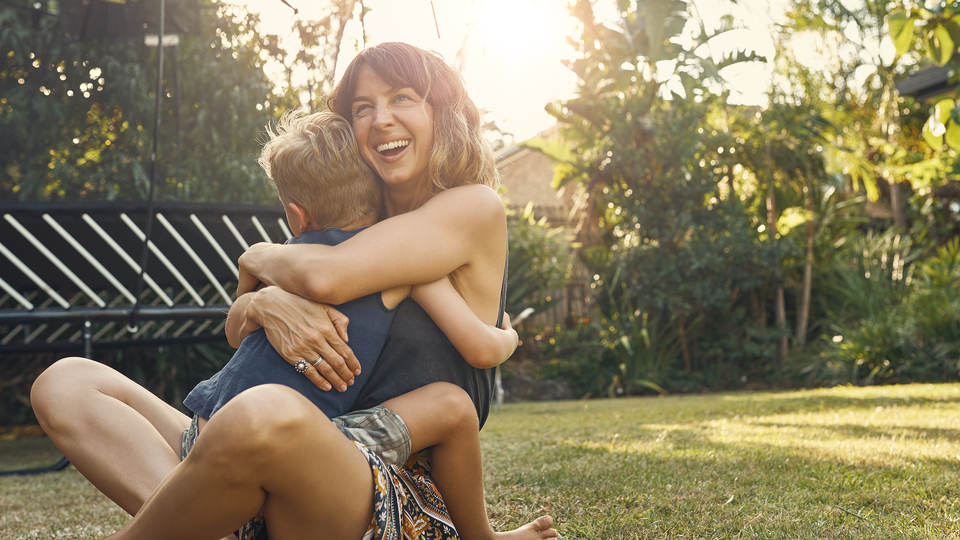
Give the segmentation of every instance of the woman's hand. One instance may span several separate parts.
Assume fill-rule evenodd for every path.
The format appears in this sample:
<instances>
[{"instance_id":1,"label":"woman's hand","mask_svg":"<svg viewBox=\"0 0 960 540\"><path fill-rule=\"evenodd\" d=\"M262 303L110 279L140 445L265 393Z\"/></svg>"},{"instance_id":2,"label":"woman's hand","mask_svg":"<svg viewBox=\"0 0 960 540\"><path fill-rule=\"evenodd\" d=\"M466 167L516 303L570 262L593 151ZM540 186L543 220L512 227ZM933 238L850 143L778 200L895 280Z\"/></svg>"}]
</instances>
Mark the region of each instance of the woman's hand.
<instances>
[{"instance_id":1,"label":"woman's hand","mask_svg":"<svg viewBox=\"0 0 960 540\"><path fill-rule=\"evenodd\" d=\"M360 364L347 344L348 339L347 330L349 319L331 306L310 301L273 286L267 286L251 294L252 298L246 303L243 315L235 315L231 310L231 317L244 318L243 322L235 323L246 329L256 326L263 328L270 343L291 366L301 359L311 364L321 357L325 361L309 366L304 373L319 389L328 390L335 388L343 392L360 372Z\"/></svg>"}]
</instances>

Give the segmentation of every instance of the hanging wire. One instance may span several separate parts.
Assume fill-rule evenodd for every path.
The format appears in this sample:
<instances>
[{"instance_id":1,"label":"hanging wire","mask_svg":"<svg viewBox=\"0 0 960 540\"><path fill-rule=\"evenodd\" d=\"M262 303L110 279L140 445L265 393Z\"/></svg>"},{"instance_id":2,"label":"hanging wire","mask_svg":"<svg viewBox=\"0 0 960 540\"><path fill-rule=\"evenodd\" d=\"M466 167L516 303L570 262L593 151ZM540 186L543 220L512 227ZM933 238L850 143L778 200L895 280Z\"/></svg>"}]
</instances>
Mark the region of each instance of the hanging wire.
<instances>
[{"instance_id":1,"label":"hanging wire","mask_svg":"<svg viewBox=\"0 0 960 540\"><path fill-rule=\"evenodd\" d=\"M298 9L294 7L286 0L281 0L281 2L292 9L294 13L294 15L298 15Z\"/></svg>"},{"instance_id":2,"label":"hanging wire","mask_svg":"<svg viewBox=\"0 0 960 540\"><path fill-rule=\"evenodd\" d=\"M158 50L157 85L155 104L155 116L153 142L153 149L151 158L150 177L146 223L144 229L145 236L140 259L140 272L136 283L135 294L136 301L131 311L127 327L128 332L135 333L138 329L138 314L141 304L141 296L144 284L144 275L146 271L149 254L148 246L150 242L152 226L155 194L155 181L157 165L159 132L161 116L163 81L163 62L164 58L163 51L164 47L163 40L165 29L165 0L160 0L159 5Z\"/></svg>"}]
</instances>

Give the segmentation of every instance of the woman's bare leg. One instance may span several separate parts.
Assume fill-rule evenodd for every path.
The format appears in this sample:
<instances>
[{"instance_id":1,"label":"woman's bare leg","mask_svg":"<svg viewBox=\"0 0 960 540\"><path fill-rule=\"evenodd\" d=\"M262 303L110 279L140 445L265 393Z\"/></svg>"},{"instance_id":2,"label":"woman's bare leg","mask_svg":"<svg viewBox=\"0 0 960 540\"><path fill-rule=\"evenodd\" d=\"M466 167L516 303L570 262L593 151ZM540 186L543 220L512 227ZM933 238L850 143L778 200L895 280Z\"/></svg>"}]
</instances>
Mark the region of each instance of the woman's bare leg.
<instances>
[{"instance_id":1,"label":"woman's bare leg","mask_svg":"<svg viewBox=\"0 0 960 540\"><path fill-rule=\"evenodd\" d=\"M244 392L229 402L207 423L188 457L166 478L133 519L120 531L108 538L144 540L174 538L186 540L219 538L238 528L263 508L271 540L360 538L371 521L373 509L373 477L366 457L311 403L298 393L284 386L262 385Z\"/></svg>"},{"instance_id":2,"label":"woman's bare leg","mask_svg":"<svg viewBox=\"0 0 960 540\"><path fill-rule=\"evenodd\" d=\"M135 514L146 499L180 461L180 442L183 431L189 424L190 419L142 387L113 369L97 362L81 358L66 358L55 363L38 377L31 390L31 403L42 428L80 473L109 498L130 514Z\"/></svg>"},{"instance_id":3,"label":"woman's bare leg","mask_svg":"<svg viewBox=\"0 0 960 540\"><path fill-rule=\"evenodd\" d=\"M484 540L497 539L533 540L557 537L557 532L551 528L553 521L550 516L544 516L514 531L495 533L489 523L486 511L483 486L482 459L479 440L479 423L473 402L460 387L447 383L434 383L388 401L384 405L399 415L407 425L411 435L413 452L431 447L431 477L440 492L457 530L463 540Z\"/></svg>"}]
</instances>

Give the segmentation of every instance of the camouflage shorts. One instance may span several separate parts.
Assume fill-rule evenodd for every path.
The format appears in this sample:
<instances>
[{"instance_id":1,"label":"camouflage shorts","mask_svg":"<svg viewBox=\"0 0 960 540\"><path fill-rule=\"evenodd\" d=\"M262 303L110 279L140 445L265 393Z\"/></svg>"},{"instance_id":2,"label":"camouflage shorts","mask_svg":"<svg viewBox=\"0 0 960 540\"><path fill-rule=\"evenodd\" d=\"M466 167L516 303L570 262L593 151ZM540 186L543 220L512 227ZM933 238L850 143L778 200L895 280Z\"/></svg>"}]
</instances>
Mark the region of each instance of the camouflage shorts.
<instances>
[{"instance_id":1,"label":"camouflage shorts","mask_svg":"<svg viewBox=\"0 0 960 540\"><path fill-rule=\"evenodd\" d=\"M405 463L411 452L411 438L408 428L399 415L382 405L369 409L359 410L331 419L334 425L349 439L362 444L376 454L388 465Z\"/></svg>"}]
</instances>

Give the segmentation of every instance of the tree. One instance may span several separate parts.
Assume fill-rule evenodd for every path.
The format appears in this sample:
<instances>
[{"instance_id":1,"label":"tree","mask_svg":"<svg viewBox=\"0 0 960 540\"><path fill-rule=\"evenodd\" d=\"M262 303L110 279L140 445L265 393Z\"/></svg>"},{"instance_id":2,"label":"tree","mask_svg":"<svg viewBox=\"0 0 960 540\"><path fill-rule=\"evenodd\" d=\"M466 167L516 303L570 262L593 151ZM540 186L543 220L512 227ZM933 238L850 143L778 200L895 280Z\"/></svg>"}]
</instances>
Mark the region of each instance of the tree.
<instances>
[{"instance_id":1,"label":"tree","mask_svg":"<svg viewBox=\"0 0 960 540\"><path fill-rule=\"evenodd\" d=\"M61 40L53 1L34 3L21 0L0 7L0 197L23 201L86 200L145 200L153 121L157 49L132 41L123 46L97 41L64 44ZM180 46L168 48L164 69L164 94L157 179L157 199L244 203L274 203L276 196L256 162L262 128L282 112L299 106L299 87L276 85L263 73L267 60L284 61L286 53L279 46L278 36L261 33L257 14L211 0L200 0L200 34L180 36ZM297 21L301 39L306 42L297 61L315 69L314 80L323 80L341 38L346 15L352 17L354 2L333 2L330 16L318 22Z\"/></svg>"},{"instance_id":2,"label":"tree","mask_svg":"<svg viewBox=\"0 0 960 540\"><path fill-rule=\"evenodd\" d=\"M754 227L750 225L740 199L728 195L734 172L723 160L725 150L732 148L733 136L725 125L726 97L711 91L721 79L718 72L727 65L758 58L753 54L735 53L716 63L693 53L696 47L733 28L729 21L713 34L701 31L688 49L673 40L688 23L688 4L679 0L618 2L621 17L614 25L596 22L590 1L579 1L570 9L582 21L577 43L581 57L569 66L579 77L577 97L549 108L561 123L568 148L540 140L529 144L557 160L556 185L581 183L586 199L581 241L585 244L585 263L597 277L591 286L603 321L646 321L660 335L676 335L679 348L662 347L662 354L679 353L685 374L718 369L721 363L745 359L743 343L751 340L737 325L745 292L760 286L771 260ZM634 345L626 349L628 357L639 358L641 354ZM647 381L663 386L663 380ZM639 373L624 367L624 373Z\"/></svg>"},{"instance_id":3,"label":"tree","mask_svg":"<svg viewBox=\"0 0 960 540\"><path fill-rule=\"evenodd\" d=\"M885 52L884 44L889 38L888 30L896 37L898 50L906 42L904 29L910 27L894 3L883 0L861 0L853 4L826 0L794 0L787 14L788 22L781 27L781 39L785 42L805 33L818 35L835 57L828 70L830 75L821 78L819 90L832 105L823 112L829 120L843 129L834 142L837 147L845 150L844 159L849 163L844 172L850 176L855 191L862 183L870 200L875 201L881 196L880 187L885 185L895 226L905 232L908 226L905 210L907 200L902 190L904 181L915 182L925 175L915 167L925 168L923 152L916 152L912 141L900 141L903 132L902 117L910 108L896 90L896 80L915 64L915 59L901 53L890 55ZM796 58L788 59L796 66Z\"/></svg>"}]
</instances>

